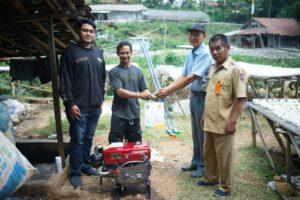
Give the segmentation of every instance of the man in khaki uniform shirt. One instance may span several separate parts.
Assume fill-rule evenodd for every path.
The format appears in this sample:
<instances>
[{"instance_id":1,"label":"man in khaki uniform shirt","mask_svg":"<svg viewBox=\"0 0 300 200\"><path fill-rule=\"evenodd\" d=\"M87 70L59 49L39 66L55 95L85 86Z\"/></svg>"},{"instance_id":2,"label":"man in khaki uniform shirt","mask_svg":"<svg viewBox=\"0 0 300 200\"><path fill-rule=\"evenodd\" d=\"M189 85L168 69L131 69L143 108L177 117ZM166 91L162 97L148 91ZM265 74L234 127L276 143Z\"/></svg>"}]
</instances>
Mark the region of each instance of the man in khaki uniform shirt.
<instances>
[{"instance_id":1,"label":"man in khaki uniform shirt","mask_svg":"<svg viewBox=\"0 0 300 200\"><path fill-rule=\"evenodd\" d=\"M205 132L204 151L204 180L197 183L200 186L206 186L219 185L219 189L215 190L214 197L223 197L231 194L233 186L233 159L234 133L236 129L236 124L239 116L243 108L243 102L246 97L245 75L244 70L238 67L236 63L228 54L230 48L227 36L218 33L211 38L209 44L210 52L216 63L213 65L209 74L209 82L207 88L207 93L205 103L205 111L200 122L203 127Z\"/></svg>"}]
</instances>

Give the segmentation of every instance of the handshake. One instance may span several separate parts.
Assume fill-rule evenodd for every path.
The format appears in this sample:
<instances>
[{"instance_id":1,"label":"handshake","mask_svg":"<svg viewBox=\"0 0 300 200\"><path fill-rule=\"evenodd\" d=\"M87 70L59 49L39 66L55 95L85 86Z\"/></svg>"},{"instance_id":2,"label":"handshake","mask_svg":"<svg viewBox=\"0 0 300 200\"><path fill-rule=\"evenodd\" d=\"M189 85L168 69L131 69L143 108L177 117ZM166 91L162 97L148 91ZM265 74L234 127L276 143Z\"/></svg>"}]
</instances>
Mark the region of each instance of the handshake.
<instances>
[{"instance_id":1,"label":"handshake","mask_svg":"<svg viewBox=\"0 0 300 200\"><path fill-rule=\"evenodd\" d=\"M166 88L161 88L161 89L157 91L153 94L148 91L144 91L146 92L141 93L141 97L140 98L144 100L152 100L157 101L158 99L162 99L169 95L172 92L168 92L170 91Z\"/></svg>"}]
</instances>

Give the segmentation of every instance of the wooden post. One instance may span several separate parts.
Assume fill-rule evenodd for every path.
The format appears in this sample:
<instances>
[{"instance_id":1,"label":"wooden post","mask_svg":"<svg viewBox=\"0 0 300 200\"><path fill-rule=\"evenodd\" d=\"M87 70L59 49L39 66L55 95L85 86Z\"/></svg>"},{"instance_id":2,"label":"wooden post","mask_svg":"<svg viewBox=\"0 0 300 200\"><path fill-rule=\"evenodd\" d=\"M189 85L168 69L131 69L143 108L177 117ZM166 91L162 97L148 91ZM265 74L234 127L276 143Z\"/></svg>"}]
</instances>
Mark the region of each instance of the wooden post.
<instances>
[{"instance_id":1,"label":"wooden post","mask_svg":"<svg viewBox=\"0 0 300 200\"><path fill-rule=\"evenodd\" d=\"M270 126L275 137L278 142L281 149L283 153L286 152L286 149L282 140L279 134L279 133L276 132L276 130L275 125L273 121L267 118L266 118L269 125Z\"/></svg>"},{"instance_id":2,"label":"wooden post","mask_svg":"<svg viewBox=\"0 0 300 200\"><path fill-rule=\"evenodd\" d=\"M291 183L291 160L290 156L291 150L291 142L289 136L287 136L287 141L286 156L286 167L287 179L287 183Z\"/></svg>"},{"instance_id":3,"label":"wooden post","mask_svg":"<svg viewBox=\"0 0 300 200\"><path fill-rule=\"evenodd\" d=\"M264 45L261 34L259 35L261 44L261 48L264 48Z\"/></svg>"},{"instance_id":4,"label":"wooden post","mask_svg":"<svg viewBox=\"0 0 300 200\"><path fill-rule=\"evenodd\" d=\"M281 87L281 93L280 91L281 95L280 93L280 98L284 98L285 94L285 87L284 89L285 84L285 80L284 79L280 79Z\"/></svg>"},{"instance_id":5,"label":"wooden post","mask_svg":"<svg viewBox=\"0 0 300 200\"><path fill-rule=\"evenodd\" d=\"M58 144L58 152L62 159L62 164L64 168L65 165L65 159L63 141L62 125L61 118L60 106L59 91L58 80L57 71L57 67L56 56L54 39L53 26L53 21L51 16L48 16L47 19L48 30L49 32L48 36L49 54L50 65L51 69L52 87L53 100L54 110L56 129L57 138Z\"/></svg>"},{"instance_id":6,"label":"wooden post","mask_svg":"<svg viewBox=\"0 0 300 200\"><path fill-rule=\"evenodd\" d=\"M269 84L268 80L264 80L265 90L265 98L268 99L269 89Z\"/></svg>"},{"instance_id":7,"label":"wooden post","mask_svg":"<svg viewBox=\"0 0 300 200\"><path fill-rule=\"evenodd\" d=\"M277 174L277 171L271 156L266 144L265 140L264 139L260 128L256 118L253 110L250 107L250 112L253 119L254 120L257 132L262 142L263 147L269 160L272 167Z\"/></svg>"},{"instance_id":8,"label":"wooden post","mask_svg":"<svg viewBox=\"0 0 300 200\"><path fill-rule=\"evenodd\" d=\"M300 77L297 77L296 83L295 96L297 99L298 97L298 93L299 93L298 89L300 82Z\"/></svg>"},{"instance_id":9,"label":"wooden post","mask_svg":"<svg viewBox=\"0 0 300 200\"><path fill-rule=\"evenodd\" d=\"M252 147L256 148L256 143L257 145L256 140L256 136L257 132L253 116L251 114L251 121L252 135ZM253 109L249 107L249 111L251 109Z\"/></svg>"}]
</instances>

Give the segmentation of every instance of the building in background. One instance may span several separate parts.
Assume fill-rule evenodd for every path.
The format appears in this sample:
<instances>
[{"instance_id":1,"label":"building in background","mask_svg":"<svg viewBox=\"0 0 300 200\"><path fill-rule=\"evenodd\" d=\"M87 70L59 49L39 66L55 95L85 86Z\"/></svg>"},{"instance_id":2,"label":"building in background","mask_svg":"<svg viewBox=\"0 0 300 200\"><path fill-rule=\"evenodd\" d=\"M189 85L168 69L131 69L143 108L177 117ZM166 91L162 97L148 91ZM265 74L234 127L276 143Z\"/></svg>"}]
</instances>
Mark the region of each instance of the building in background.
<instances>
[{"instance_id":1,"label":"building in background","mask_svg":"<svg viewBox=\"0 0 300 200\"><path fill-rule=\"evenodd\" d=\"M147 10L148 9L144 6L140 4L100 4L96 5L90 5L90 6L92 10L91 12L95 17L97 21L124 21L139 20L143 20L144 18L143 12Z\"/></svg>"},{"instance_id":2,"label":"building in background","mask_svg":"<svg viewBox=\"0 0 300 200\"><path fill-rule=\"evenodd\" d=\"M295 19L279 18L253 18L250 23L246 25L245 29L240 30L226 33L226 34L230 39L231 44L235 46L241 47L252 48L262 48L266 47L275 48L300 48L300 26Z\"/></svg>"}]
</instances>

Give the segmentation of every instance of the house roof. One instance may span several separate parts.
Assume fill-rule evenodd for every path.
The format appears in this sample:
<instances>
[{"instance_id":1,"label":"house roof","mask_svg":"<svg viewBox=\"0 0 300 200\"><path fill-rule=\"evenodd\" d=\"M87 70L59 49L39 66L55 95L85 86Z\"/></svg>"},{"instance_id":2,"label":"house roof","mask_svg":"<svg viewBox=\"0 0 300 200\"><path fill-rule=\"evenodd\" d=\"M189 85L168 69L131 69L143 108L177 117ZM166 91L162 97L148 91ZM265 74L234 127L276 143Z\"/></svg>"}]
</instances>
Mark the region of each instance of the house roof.
<instances>
[{"instance_id":1,"label":"house roof","mask_svg":"<svg viewBox=\"0 0 300 200\"><path fill-rule=\"evenodd\" d=\"M253 20L259 23L265 27L266 27L267 31L267 33L272 34L284 35L291 36L300 36L300 26L296 20L295 19L283 18L253 18Z\"/></svg>"},{"instance_id":2,"label":"house roof","mask_svg":"<svg viewBox=\"0 0 300 200\"><path fill-rule=\"evenodd\" d=\"M49 52L48 35L49 31L47 22L48 16L52 16L53 20L54 37L56 49L58 55L72 40L74 41L79 37L73 27L76 25L78 19L85 17L93 18L90 12L90 7L86 6L84 0L49 0L45 1L29 0L1 0L0 3L0 58L7 57L21 57L48 56Z\"/></svg>"},{"instance_id":3,"label":"house roof","mask_svg":"<svg viewBox=\"0 0 300 200\"><path fill-rule=\"evenodd\" d=\"M254 34L258 35L263 34L271 34L285 36L300 36L300 26L296 20L295 19L281 18L253 18L253 22L254 21L258 23L263 27L252 28L248 28L244 29L234 35L250 35Z\"/></svg>"},{"instance_id":4,"label":"house roof","mask_svg":"<svg viewBox=\"0 0 300 200\"><path fill-rule=\"evenodd\" d=\"M264 34L268 34L267 31L267 29L265 28L247 28L249 29L245 29L237 31L234 35L257 35Z\"/></svg>"},{"instance_id":5,"label":"house roof","mask_svg":"<svg viewBox=\"0 0 300 200\"><path fill-rule=\"evenodd\" d=\"M146 11L147 9L146 7L141 4L98 4L96 5L90 5L91 9L92 9L92 13L96 13L100 12L101 13L105 11L118 11L129 12Z\"/></svg>"},{"instance_id":6,"label":"house roof","mask_svg":"<svg viewBox=\"0 0 300 200\"><path fill-rule=\"evenodd\" d=\"M142 13L150 20L158 20L177 21L184 21L203 22L208 22L210 21L209 17L210 16L205 13L201 11L182 11L164 10L147 10L147 11Z\"/></svg>"}]
</instances>

